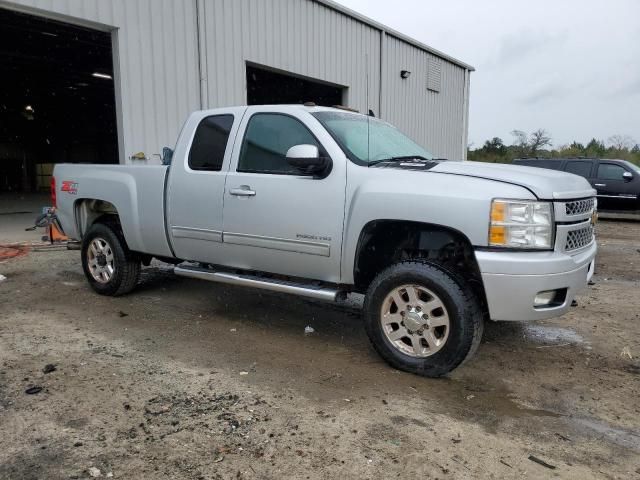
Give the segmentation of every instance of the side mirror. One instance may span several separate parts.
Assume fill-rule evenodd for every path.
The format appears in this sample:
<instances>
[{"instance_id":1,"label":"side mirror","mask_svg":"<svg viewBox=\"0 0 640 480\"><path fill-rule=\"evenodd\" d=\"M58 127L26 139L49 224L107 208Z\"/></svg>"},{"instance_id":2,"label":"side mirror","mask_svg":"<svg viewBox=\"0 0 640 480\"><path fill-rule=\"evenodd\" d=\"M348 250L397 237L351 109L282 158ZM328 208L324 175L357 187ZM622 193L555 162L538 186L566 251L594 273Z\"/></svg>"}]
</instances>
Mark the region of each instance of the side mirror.
<instances>
[{"instance_id":1,"label":"side mirror","mask_svg":"<svg viewBox=\"0 0 640 480\"><path fill-rule=\"evenodd\" d=\"M627 171L623 173L623 179L627 182L631 181L633 178L633 174L630 172Z\"/></svg>"},{"instance_id":2,"label":"side mirror","mask_svg":"<svg viewBox=\"0 0 640 480\"><path fill-rule=\"evenodd\" d=\"M171 165L173 153L174 153L172 149L168 147L164 147L162 150L162 165Z\"/></svg>"},{"instance_id":3,"label":"side mirror","mask_svg":"<svg viewBox=\"0 0 640 480\"><path fill-rule=\"evenodd\" d=\"M326 157L321 157L318 147L314 145L304 144L291 147L287 152L286 157L287 161L291 166L300 171L302 174L318 176L325 176L331 164L331 160Z\"/></svg>"}]
</instances>

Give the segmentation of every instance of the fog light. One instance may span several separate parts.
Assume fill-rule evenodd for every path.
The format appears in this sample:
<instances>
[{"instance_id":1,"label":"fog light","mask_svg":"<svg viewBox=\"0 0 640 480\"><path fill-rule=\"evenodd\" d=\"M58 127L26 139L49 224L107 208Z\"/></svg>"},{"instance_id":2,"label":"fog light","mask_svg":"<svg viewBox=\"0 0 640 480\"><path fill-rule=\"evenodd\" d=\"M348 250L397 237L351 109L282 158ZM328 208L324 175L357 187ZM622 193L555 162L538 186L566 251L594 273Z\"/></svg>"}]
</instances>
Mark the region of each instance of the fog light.
<instances>
[{"instance_id":1,"label":"fog light","mask_svg":"<svg viewBox=\"0 0 640 480\"><path fill-rule=\"evenodd\" d=\"M534 307L542 307L551 305L554 301L556 296L557 290L551 290L549 291L544 291L540 292L535 296L534 303Z\"/></svg>"},{"instance_id":2,"label":"fog light","mask_svg":"<svg viewBox=\"0 0 640 480\"><path fill-rule=\"evenodd\" d=\"M538 292L534 300L534 309L542 309L555 307L559 307L565 304L567 300L568 288L560 288L560 289L545 291Z\"/></svg>"}]
</instances>

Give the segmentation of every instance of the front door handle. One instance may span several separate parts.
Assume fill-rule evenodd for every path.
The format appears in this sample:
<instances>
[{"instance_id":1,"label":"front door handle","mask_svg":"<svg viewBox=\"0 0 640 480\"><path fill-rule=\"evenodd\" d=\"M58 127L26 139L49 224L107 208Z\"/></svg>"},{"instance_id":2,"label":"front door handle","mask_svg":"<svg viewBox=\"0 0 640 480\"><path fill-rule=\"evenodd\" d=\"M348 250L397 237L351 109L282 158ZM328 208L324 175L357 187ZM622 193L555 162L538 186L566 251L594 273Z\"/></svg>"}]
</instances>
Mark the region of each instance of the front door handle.
<instances>
[{"instance_id":1,"label":"front door handle","mask_svg":"<svg viewBox=\"0 0 640 480\"><path fill-rule=\"evenodd\" d=\"M605 184L595 183L597 184L593 184L597 187L606 187L606 184Z\"/></svg>"},{"instance_id":2,"label":"front door handle","mask_svg":"<svg viewBox=\"0 0 640 480\"><path fill-rule=\"evenodd\" d=\"M238 188L230 189L230 194L236 196L248 197L256 195L256 191L252 190L250 186L246 185L242 185Z\"/></svg>"}]
</instances>

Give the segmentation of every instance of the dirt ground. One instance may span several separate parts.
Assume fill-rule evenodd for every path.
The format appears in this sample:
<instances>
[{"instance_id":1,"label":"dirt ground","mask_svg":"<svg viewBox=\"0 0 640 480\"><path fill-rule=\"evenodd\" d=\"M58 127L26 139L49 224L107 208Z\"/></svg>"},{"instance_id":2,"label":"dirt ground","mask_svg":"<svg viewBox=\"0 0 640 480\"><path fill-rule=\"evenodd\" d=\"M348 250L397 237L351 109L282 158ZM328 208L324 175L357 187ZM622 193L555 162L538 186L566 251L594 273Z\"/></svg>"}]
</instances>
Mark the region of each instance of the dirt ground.
<instances>
[{"instance_id":1,"label":"dirt ground","mask_svg":"<svg viewBox=\"0 0 640 480\"><path fill-rule=\"evenodd\" d=\"M640 478L640 275L640 223L602 222L599 226L600 255L593 285L564 318L530 324L491 323L476 357L444 380L427 379L392 370L372 351L361 325L358 298L336 305L175 277L169 268L158 264L144 270L142 284L134 293L122 298L103 298L91 292L81 272L78 251L39 251L0 263L0 273L8 277L0 285L0 479L58 479L104 477L135 479L189 479L466 478ZM312 335L303 333L308 324L316 330ZM56 369L42 372L49 363Z\"/></svg>"}]
</instances>

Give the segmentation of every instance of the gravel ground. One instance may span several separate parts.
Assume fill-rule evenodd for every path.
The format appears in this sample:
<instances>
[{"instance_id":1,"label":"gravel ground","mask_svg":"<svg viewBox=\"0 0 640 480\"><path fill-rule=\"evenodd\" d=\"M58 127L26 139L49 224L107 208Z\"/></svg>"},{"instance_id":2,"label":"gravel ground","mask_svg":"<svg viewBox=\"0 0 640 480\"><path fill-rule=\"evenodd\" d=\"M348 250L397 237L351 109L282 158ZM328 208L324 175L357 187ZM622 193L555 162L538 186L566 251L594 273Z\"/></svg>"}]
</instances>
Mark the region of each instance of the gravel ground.
<instances>
[{"instance_id":1,"label":"gravel ground","mask_svg":"<svg viewBox=\"0 0 640 480\"><path fill-rule=\"evenodd\" d=\"M393 478L640 478L640 297L637 292L640 275L640 224L603 222L599 226L600 252L595 282L566 317L532 324L491 323L476 357L444 380L427 379L392 370L372 351L361 325L358 298L334 306L293 297L176 278L168 267L157 264L145 269L139 289L124 298L103 298L91 292L82 274L77 251L39 251L0 263L0 273L8 278L0 284L0 479L115 478L138 479ZM303 333L308 324L316 330L312 335Z\"/></svg>"}]
</instances>

